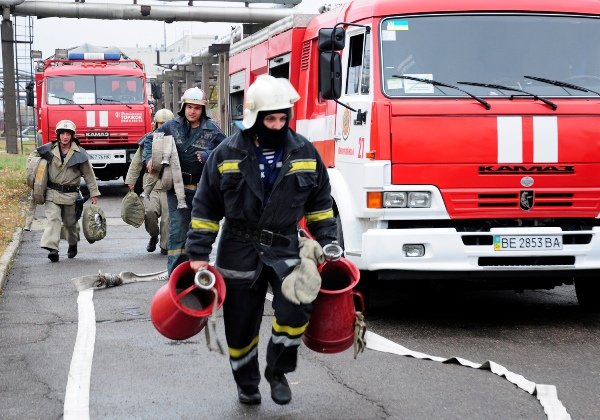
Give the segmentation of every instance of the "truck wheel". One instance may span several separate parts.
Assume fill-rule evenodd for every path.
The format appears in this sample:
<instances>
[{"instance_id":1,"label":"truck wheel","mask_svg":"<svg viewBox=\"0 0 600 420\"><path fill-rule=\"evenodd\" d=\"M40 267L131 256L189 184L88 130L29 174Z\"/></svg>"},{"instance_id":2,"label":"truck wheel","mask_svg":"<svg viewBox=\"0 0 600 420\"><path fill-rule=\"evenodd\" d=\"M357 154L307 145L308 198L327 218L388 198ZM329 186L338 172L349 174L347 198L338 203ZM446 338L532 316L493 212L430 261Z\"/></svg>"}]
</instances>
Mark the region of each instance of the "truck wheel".
<instances>
[{"instance_id":1,"label":"truck wheel","mask_svg":"<svg viewBox=\"0 0 600 420\"><path fill-rule=\"evenodd\" d=\"M575 290L578 302L581 307L587 310L595 312L600 311L600 280L591 278L575 279Z\"/></svg>"}]
</instances>

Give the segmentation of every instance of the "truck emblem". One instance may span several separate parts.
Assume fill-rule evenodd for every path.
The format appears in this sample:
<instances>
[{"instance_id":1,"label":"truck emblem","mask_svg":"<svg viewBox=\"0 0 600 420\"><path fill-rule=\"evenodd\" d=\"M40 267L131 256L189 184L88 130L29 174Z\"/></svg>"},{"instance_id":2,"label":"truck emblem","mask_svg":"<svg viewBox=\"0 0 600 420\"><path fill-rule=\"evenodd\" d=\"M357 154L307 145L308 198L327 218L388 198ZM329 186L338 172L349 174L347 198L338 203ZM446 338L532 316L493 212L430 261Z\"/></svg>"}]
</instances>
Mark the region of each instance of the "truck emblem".
<instances>
[{"instance_id":1,"label":"truck emblem","mask_svg":"<svg viewBox=\"0 0 600 420\"><path fill-rule=\"evenodd\" d=\"M528 211L533 207L534 203L534 191L530 190L522 190L520 193L520 206L522 210Z\"/></svg>"},{"instance_id":2,"label":"truck emblem","mask_svg":"<svg viewBox=\"0 0 600 420\"><path fill-rule=\"evenodd\" d=\"M527 176L522 178L521 178L520 182L522 186L527 188L533 186L534 182L534 179L531 177Z\"/></svg>"}]
</instances>

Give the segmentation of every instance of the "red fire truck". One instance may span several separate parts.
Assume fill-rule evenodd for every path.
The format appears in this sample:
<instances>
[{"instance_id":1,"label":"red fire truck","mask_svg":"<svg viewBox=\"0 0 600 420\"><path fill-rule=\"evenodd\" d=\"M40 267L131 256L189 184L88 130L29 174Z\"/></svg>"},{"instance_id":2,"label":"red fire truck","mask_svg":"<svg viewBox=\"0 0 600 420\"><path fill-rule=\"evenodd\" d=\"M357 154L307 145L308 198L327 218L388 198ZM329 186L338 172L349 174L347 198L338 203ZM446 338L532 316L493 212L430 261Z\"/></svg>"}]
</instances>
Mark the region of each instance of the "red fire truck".
<instances>
[{"instance_id":1,"label":"red fire truck","mask_svg":"<svg viewBox=\"0 0 600 420\"><path fill-rule=\"evenodd\" d=\"M447 284L464 280L485 288L524 290L574 284L580 305L600 309L600 48L600 3L586 0L506 1L354 0L319 16L291 16L231 45L229 61L231 119L242 119L243 91L260 73L289 78L300 94L291 126L317 146L329 168L340 236L348 257L361 269L363 282L382 280L411 280Z\"/></svg>"},{"instance_id":2,"label":"red fire truck","mask_svg":"<svg viewBox=\"0 0 600 420\"><path fill-rule=\"evenodd\" d=\"M71 119L77 125L77 136L83 146L90 154L96 177L101 180L110 180L125 176L131 159L137 148L137 142L143 135L151 130L151 113L146 91L146 76L141 61L125 59L119 51L101 52L81 52L81 49L75 48L68 51L68 55L64 59L52 58L38 62L36 70L36 85L38 125L41 136L40 143L46 143L55 139L54 128L57 122L63 119Z\"/></svg>"}]
</instances>

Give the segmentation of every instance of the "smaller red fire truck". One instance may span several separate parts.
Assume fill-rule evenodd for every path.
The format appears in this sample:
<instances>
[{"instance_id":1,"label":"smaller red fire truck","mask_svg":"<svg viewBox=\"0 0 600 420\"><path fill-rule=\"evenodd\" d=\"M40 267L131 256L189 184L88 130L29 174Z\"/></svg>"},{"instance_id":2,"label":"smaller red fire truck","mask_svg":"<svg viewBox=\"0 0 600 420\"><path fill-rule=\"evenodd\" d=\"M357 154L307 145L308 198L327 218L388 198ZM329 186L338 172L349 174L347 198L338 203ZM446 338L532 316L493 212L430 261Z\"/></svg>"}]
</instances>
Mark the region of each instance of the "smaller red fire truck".
<instances>
[{"instance_id":1,"label":"smaller red fire truck","mask_svg":"<svg viewBox=\"0 0 600 420\"><path fill-rule=\"evenodd\" d=\"M76 124L77 130L76 136L90 155L96 176L100 180L112 180L125 176L132 157L136 150L138 140L146 133L151 131L151 112L146 91L146 76L142 63L137 60L128 59L117 49L100 48L100 52L93 52L86 45L68 50L64 59L57 56L38 62L36 69L37 116L40 136L37 141L41 144L46 143L55 139L54 127L59 120L66 119L72 120Z\"/></svg>"}]
</instances>

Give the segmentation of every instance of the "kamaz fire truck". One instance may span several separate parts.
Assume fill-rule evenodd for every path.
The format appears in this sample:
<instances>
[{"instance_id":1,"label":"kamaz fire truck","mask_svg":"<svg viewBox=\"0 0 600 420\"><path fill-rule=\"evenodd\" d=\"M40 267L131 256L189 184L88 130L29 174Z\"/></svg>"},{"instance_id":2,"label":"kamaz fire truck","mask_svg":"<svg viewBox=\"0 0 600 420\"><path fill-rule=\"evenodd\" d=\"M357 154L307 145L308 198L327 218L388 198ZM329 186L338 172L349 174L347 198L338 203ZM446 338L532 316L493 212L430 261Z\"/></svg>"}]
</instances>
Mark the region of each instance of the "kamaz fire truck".
<instances>
[{"instance_id":1,"label":"kamaz fire truck","mask_svg":"<svg viewBox=\"0 0 600 420\"><path fill-rule=\"evenodd\" d=\"M82 145L90 154L96 177L101 180L110 180L125 176L132 157L136 150L138 141L143 135L151 130L151 112L146 91L146 76L141 62L137 60L125 59L120 51L105 49L101 52L89 52L88 49L75 48L68 51L68 55L63 58L55 57L38 62L36 70L36 87L38 124L41 137L38 141L46 143L56 138L54 130L57 121L70 118L76 125L77 131L76 135Z\"/></svg>"},{"instance_id":2,"label":"kamaz fire truck","mask_svg":"<svg viewBox=\"0 0 600 420\"><path fill-rule=\"evenodd\" d=\"M580 304L598 310L600 303L600 2L585 0L530 0L524 1L354 0L319 16L291 16L229 46L230 110L232 119L241 119L244 89L263 73L289 78L300 94L291 126L317 146L329 168L339 233L348 257L362 270L362 282L381 280L414 280L424 282L470 281L481 287L519 290L573 284Z\"/></svg>"}]
</instances>

